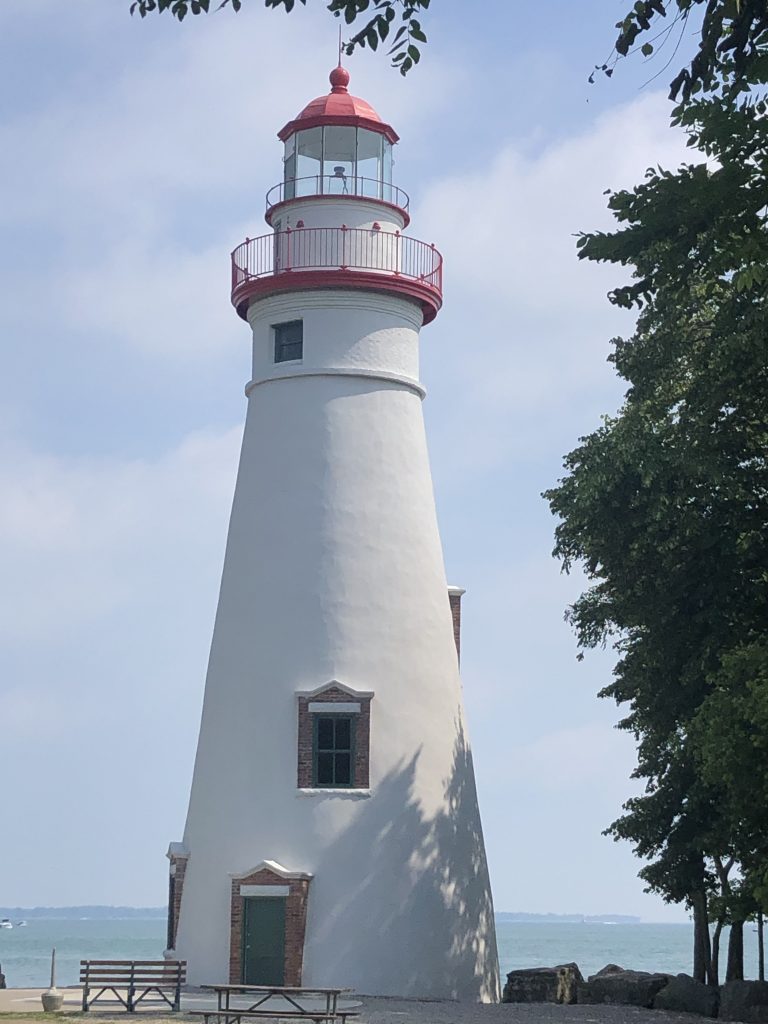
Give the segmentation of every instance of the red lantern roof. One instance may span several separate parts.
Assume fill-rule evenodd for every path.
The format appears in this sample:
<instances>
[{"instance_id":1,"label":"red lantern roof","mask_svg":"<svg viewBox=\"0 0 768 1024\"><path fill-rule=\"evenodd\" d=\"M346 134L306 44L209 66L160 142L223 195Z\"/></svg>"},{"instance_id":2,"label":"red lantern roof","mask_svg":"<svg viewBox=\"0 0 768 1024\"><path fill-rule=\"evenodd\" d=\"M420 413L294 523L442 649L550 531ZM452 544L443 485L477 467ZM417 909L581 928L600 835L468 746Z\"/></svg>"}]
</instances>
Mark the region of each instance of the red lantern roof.
<instances>
[{"instance_id":1,"label":"red lantern roof","mask_svg":"<svg viewBox=\"0 0 768 1024\"><path fill-rule=\"evenodd\" d=\"M285 125L278 134L279 140L284 141L297 131L323 125L356 126L381 133L393 144L397 142L399 137L389 125L383 122L375 110L364 100L348 93L348 85L350 78L348 71L340 65L330 73L331 92L313 100L302 110L296 118Z\"/></svg>"}]
</instances>

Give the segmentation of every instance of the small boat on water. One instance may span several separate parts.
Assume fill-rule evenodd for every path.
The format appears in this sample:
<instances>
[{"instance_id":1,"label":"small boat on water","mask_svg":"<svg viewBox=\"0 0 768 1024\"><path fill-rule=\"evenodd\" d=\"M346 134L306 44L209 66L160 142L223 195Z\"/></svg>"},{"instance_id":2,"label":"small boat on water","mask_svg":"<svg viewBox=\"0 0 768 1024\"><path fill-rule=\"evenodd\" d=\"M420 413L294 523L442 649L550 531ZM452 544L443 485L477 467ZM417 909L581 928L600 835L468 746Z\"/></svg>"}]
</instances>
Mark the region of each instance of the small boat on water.
<instances>
[{"instance_id":1,"label":"small boat on water","mask_svg":"<svg viewBox=\"0 0 768 1024\"><path fill-rule=\"evenodd\" d=\"M3 918L0 922L0 929L13 929L13 924L8 918Z\"/></svg>"},{"instance_id":2,"label":"small boat on water","mask_svg":"<svg viewBox=\"0 0 768 1024\"><path fill-rule=\"evenodd\" d=\"M27 927L27 921L25 920L21 920L16 922L16 927Z\"/></svg>"}]
</instances>

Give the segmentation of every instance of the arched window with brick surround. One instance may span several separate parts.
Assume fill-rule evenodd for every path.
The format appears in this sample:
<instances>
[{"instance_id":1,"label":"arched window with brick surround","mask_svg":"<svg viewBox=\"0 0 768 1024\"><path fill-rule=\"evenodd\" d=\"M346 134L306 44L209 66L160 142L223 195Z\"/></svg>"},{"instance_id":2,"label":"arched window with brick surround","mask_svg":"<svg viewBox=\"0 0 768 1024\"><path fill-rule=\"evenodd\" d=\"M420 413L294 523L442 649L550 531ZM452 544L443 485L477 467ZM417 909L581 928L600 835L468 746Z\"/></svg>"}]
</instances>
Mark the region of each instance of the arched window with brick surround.
<instances>
[{"instance_id":1,"label":"arched window with brick surround","mask_svg":"<svg viewBox=\"0 0 768 1024\"><path fill-rule=\"evenodd\" d=\"M304 791L324 790L345 790L367 791L369 787L370 723L370 709L373 693L354 690L334 679L313 691L298 693L298 735L297 786Z\"/></svg>"}]
</instances>

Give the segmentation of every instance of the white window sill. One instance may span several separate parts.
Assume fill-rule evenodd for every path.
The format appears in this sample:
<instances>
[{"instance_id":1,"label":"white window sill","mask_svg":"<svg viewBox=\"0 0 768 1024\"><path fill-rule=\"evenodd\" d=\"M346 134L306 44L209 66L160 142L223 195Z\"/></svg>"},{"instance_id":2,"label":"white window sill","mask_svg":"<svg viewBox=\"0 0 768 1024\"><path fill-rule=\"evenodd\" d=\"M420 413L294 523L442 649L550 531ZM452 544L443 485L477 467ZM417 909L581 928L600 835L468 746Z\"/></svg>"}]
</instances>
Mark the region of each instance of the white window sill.
<instances>
[{"instance_id":1,"label":"white window sill","mask_svg":"<svg viewBox=\"0 0 768 1024\"><path fill-rule=\"evenodd\" d=\"M354 788L322 787L318 788L298 788L296 792L297 797L315 797L324 796L329 797L340 796L346 798L366 799L371 796L371 789Z\"/></svg>"}]
</instances>

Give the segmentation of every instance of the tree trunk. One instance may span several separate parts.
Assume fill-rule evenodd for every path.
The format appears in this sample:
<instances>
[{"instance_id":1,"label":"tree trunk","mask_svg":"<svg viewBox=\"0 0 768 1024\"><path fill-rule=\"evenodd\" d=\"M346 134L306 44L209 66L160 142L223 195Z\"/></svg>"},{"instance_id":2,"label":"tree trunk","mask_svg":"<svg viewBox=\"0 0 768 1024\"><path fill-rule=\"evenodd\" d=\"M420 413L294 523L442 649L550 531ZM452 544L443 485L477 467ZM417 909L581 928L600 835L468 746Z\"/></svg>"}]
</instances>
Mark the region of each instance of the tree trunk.
<instances>
[{"instance_id":1,"label":"tree trunk","mask_svg":"<svg viewBox=\"0 0 768 1024\"><path fill-rule=\"evenodd\" d=\"M735 863L735 859L732 855L725 864L720 856L714 856L713 860L721 889L721 895L724 901L724 911L718 919L715 930L713 940L711 964L708 974L708 984L715 987L719 986L719 952L721 932L726 919L726 915L730 910L731 889L728 876Z\"/></svg>"},{"instance_id":2,"label":"tree trunk","mask_svg":"<svg viewBox=\"0 0 768 1024\"><path fill-rule=\"evenodd\" d=\"M707 975L707 983L712 986L717 987L719 984L719 961L720 939L724 922L724 918L718 918L712 939L712 945L710 965Z\"/></svg>"},{"instance_id":3,"label":"tree trunk","mask_svg":"<svg viewBox=\"0 0 768 1024\"><path fill-rule=\"evenodd\" d=\"M696 980L705 983L707 979L711 956L710 949L710 940L707 915L707 901L705 892L699 892L692 897L691 902L694 918L694 942L693 975Z\"/></svg>"},{"instance_id":4,"label":"tree trunk","mask_svg":"<svg viewBox=\"0 0 768 1024\"><path fill-rule=\"evenodd\" d=\"M744 963L743 940L744 921L735 921L731 923L728 947L726 974L725 981L744 980Z\"/></svg>"},{"instance_id":5,"label":"tree trunk","mask_svg":"<svg viewBox=\"0 0 768 1024\"><path fill-rule=\"evenodd\" d=\"M758 966L759 980L764 982L765 978L764 934L763 928L764 924L762 911L758 911L757 918L758 944Z\"/></svg>"}]
</instances>

